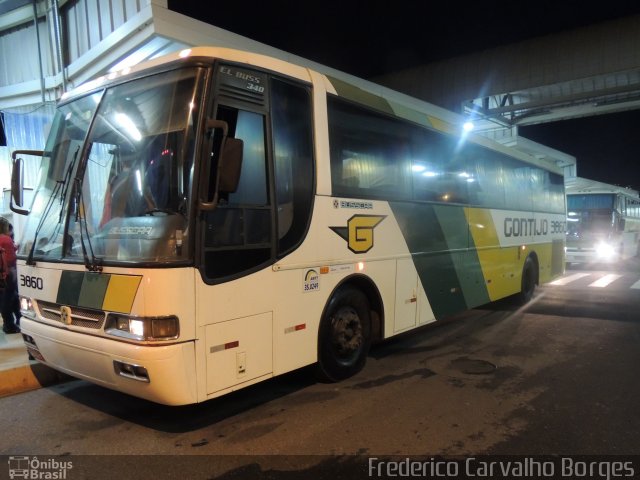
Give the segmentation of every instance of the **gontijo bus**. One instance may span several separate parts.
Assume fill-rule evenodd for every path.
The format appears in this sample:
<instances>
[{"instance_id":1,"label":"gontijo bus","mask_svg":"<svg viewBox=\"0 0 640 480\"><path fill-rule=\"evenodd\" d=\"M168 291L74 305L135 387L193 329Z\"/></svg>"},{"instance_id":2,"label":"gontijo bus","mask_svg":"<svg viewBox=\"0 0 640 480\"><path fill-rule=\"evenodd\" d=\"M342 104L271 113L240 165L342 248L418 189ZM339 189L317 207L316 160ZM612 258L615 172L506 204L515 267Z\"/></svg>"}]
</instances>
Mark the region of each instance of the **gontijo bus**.
<instances>
[{"instance_id":1,"label":"gontijo bus","mask_svg":"<svg viewBox=\"0 0 640 480\"><path fill-rule=\"evenodd\" d=\"M640 254L640 197L635 190L579 177L573 177L565 181L567 201L567 224L566 259L568 263L597 262L615 262L629 259Z\"/></svg>"},{"instance_id":2,"label":"gontijo bus","mask_svg":"<svg viewBox=\"0 0 640 480\"><path fill-rule=\"evenodd\" d=\"M22 330L29 352L42 362L67 374L136 396L171 405L200 402L312 363L330 381L346 378L362 369L370 344L457 312L511 295L529 300L537 283L549 280L564 271L565 209L562 172L485 139L459 136L458 117L428 104L334 71L321 71L246 52L215 48L192 48L82 86L62 97L41 161L41 174L20 247L19 286L23 311ZM25 214L20 196L23 155L18 153L14 162L12 208Z\"/></svg>"}]
</instances>

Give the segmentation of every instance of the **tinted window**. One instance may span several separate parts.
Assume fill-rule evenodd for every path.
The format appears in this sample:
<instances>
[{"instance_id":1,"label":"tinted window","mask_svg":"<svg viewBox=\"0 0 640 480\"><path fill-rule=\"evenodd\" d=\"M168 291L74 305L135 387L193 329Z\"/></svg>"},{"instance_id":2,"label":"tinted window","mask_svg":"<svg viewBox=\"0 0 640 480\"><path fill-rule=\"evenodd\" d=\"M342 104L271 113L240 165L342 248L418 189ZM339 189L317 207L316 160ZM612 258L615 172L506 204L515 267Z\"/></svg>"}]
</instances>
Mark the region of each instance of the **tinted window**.
<instances>
[{"instance_id":1,"label":"tinted window","mask_svg":"<svg viewBox=\"0 0 640 480\"><path fill-rule=\"evenodd\" d=\"M243 155L241 171L238 187L235 192L229 193L221 192L218 206L213 211L207 212L205 219L205 264L207 277L218 279L248 271L263 264L271 259L271 209L268 186L265 126L265 116L259 113L220 105L216 118L226 121L229 127L229 137L243 140ZM214 152L214 160L218 160L218 152Z\"/></svg>"},{"instance_id":2,"label":"tinted window","mask_svg":"<svg viewBox=\"0 0 640 480\"><path fill-rule=\"evenodd\" d=\"M497 209L536 210L562 213L564 209L563 177L486 147L457 137L432 130L349 103L336 97L329 97L328 108L333 195L394 200L412 199L419 201L465 204Z\"/></svg>"},{"instance_id":3,"label":"tinted window","mask_svg":"<svg viewBox=\"0 0 640 480\"><path fill-rule=\"evenodd\" d=\"M389 198L409 198L411 191L411 152L409 135L404 125L391 118L360 108L334 98L330 98L328 111L331 154L332 186L334 195Z\"/></svg>"},{"instance_id":4,"label":"tinted window","mask_svg":"<svg viewBox=\"0 0 640 480\"><path fill-rule=\"evenodd\" d=\"M614 197L612 194L573 194L567 196L567 206L568 210L606 209L612 209Z\"/></svg>"},{"instance_id":5,"label":"tinted window","mask_svg":"<svg viewBox=\"0 0 640 480\"><path fill-rule=\"evenodd\" d=\"M467 183L469 182L470 174L464 153L456 142L454 138L440 134L434 131L419 128L411 125L412 138L411 145L411 167L413 190L413 198L419 200L434 201L448 203L468 203Z\"/></svg>"},{"instance_id":6,"label":"tinted window","mask_svg":"<svg viewBox=\"0 0 640 480\"><path fill-rule=\"evenodd\" d=\"M278 220L278 252L283 254L295 247L302 239L309 221L313 194L313 160L310 94L307 88L274 79L271 85L272 123L274 152L277 212Z\"/></svg>"}]
</instances>

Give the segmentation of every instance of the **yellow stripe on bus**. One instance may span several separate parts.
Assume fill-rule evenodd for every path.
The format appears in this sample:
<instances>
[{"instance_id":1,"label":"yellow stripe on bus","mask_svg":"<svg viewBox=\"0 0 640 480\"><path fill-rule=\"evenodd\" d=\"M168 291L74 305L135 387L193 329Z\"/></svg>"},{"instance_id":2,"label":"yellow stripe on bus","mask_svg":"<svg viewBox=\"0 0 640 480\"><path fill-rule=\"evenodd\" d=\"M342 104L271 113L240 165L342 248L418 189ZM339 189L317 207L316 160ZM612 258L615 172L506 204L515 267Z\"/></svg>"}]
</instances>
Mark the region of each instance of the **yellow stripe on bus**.
<instances>
[{"instance_id":1,"label":"yellow stripe on bus","mask_svg":"<svg viewBox=\"0 0 640 480\"><path fill-rule=\"evenodd\" d=\"M447 133L454 134L458 133L455 126L452 124L436 117L427 114L427 117L432 126L438 130Z\"/></svg>"},{"instance_id":2,"label":"yellow stripe on bus","mask_svg":"<svg viewBox=\"0 0 640 480\"><path fill-rule=\"evenodd\" d=\"M489 297L493 301L518 292L520 288L520 279L525 256L519 254L519 247L509 247L501 248L496 228L489 209L465 208L465 213L481 267Z\"/></svg>"},{"instance_id":3,"label":"yellow stripe on bus","mask_svg":"<svg viewBox=\"0 0 640 480\"><path fill-rule=\"evenodd\" d=\"M111 277L106 292L103 305L103 310L126 313L130 313L132 308L133 302L142 278L141 276L123 275L111 275Z\"/></svg>"}]
</instances>

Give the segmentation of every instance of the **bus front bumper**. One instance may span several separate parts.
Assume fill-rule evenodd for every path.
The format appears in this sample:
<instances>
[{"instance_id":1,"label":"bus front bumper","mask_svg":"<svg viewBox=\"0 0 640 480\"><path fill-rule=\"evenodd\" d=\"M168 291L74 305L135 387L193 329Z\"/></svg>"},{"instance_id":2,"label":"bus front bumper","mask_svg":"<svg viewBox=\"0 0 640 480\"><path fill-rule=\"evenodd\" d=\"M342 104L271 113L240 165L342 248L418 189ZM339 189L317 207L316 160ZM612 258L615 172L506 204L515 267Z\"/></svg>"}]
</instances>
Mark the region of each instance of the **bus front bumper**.
<instances>
[{"instance_id":1,"label":"bus front bumper","mask_svg":"<svg viewBox=\"0 0 640 480\"><path fill-rule=\"evenodd\" d=\"M183 405L197 402L197 389L195 359L195 341L190 341L176 344L155 346L137 345L46 325L23 316L20 324L27 348L36 359L45 365L72 376L118 391L166 405Z\"/></svg>"}]
</instances>

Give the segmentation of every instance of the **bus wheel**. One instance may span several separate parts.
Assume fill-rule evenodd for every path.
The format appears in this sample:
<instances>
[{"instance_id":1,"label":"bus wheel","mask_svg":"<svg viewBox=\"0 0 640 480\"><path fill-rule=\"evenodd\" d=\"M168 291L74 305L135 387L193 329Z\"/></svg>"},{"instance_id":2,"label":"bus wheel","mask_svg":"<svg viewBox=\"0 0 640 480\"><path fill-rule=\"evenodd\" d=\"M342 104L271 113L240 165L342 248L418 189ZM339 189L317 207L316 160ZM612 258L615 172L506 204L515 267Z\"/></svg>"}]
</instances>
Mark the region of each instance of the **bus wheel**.
<instances>
[{"instance_id":1,"label":"bus wheel","mask_svg":"<svg viewBox=\"0 0 640 480\"><path fill-rule=\"evenodd\" d=\"M360 371L365 363L371 341L371 325L369 303L367 297L359 290L352 287L344 287L335 292L327 306L320 324L318 343L318 374L321 379L335 382L349 377Z\"/></svg>"},{"instance_id":2,"label":"bus wheel","mask_svg":"<svg viewBox=\"0 0 640 480\"><path fill-rule=\"evenodd\" d=\"M517 303L523 305L527 303L532 299L536 285L536 262L529 256L525 261L523 268L521 284L521 290L517 297Z\"/></svg>"}]
</instances>

